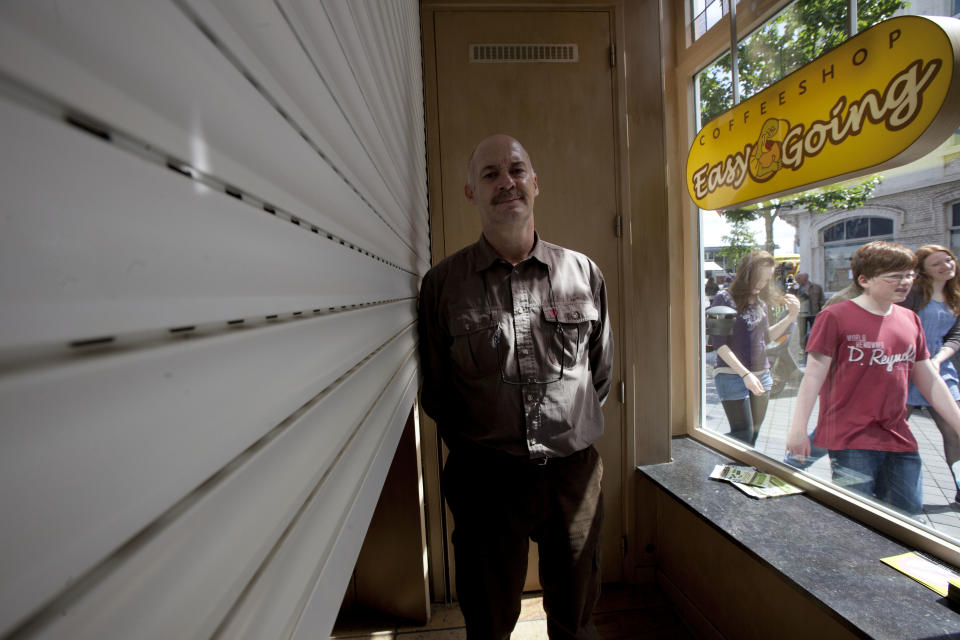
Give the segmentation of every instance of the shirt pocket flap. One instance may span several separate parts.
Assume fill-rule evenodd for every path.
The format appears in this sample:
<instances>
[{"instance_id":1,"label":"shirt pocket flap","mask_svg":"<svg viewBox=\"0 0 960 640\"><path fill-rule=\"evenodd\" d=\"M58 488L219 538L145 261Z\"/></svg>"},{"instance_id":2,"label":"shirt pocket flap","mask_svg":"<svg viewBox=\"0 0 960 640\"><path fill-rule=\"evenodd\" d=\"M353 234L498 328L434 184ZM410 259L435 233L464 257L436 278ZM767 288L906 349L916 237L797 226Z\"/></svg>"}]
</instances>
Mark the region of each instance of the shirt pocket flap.
<instances>
[{"instance_id":1,"label":"shirt pocket flap","mask_svg":"<svg viewBox=\"0 0 960 640\"><path fill-rule=\"evenodd\" d=\"M463 336L480 331L494 328L498 323L498 312L493 310L469 309L451 312L449 328L451 337Z\"/></svg>"},{"instance_id":2,"label":"shirt pocket flap","mask_svg":"<svg viewBox=\"0 0 960 640\"><path fill-rule=\"evenodd\" d=\"M570 302L560 303L553 307L543 307L542 311L545 321L553 323L559 322L564 323L577 323L589 321L595 321L599 319L599 313L595 305L590 301L578 301L576 302Z\"/></svg>"}]
</instances>

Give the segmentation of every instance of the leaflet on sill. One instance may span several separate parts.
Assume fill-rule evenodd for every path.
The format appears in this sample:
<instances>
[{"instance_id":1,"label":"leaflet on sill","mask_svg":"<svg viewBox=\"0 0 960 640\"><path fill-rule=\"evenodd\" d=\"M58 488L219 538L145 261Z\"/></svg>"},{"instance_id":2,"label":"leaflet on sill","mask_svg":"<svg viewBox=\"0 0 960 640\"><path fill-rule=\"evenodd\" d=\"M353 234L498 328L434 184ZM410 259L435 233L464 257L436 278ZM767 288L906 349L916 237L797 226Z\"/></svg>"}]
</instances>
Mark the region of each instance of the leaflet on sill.
<instances>
[{"instance_id":1,"label":"leaflet on sill","mask_svg":"<svg viewBox=\"0 0 960 640\"><path fill-rule=\"evenodd\" d=\"M880 560L898 570L942 596L950 597L950 583L955 587L960 586L960 576L955 569L926 554L917 551L884 558Z\"/></svg>"},{"instance_id":2,"label":"leaflet on sill","mask_svg":"<svg viewBox=\"0 0 960 640\"><path fill-rule=\"evenodd\" d=\"M749 496L760 499L803 493L802 489L788 483L773 475L761 472L751 467L732 465L716 465L709 478L729 482Z\"/></svg>"}]
</instances>

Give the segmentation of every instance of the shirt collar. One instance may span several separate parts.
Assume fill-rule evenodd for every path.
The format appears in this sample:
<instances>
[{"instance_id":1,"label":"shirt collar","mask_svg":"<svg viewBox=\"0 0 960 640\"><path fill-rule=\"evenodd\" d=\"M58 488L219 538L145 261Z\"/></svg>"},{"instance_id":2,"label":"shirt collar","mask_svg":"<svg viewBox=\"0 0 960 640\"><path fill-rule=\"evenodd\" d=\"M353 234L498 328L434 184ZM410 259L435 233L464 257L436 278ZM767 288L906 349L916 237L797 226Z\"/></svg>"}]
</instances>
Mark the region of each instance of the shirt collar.
<instances>
[{"instance_id":1,"label":"shirt collar","mask_svg":"<svg viewBox=\"0 0 960 640\"><path fill-rule=\"evenodd\" d=\"M475 271L482 271L489 268L495 264L499 263L510 264L499 256L483 235L482 232L480 238L473 246L472 251ZM529 256L519 264L532 258L535 259L552 271L551 257L545 246L545 243L541 242L538 234L535 230L534 235L534 244Z\"/></svg>"}]
</instances>

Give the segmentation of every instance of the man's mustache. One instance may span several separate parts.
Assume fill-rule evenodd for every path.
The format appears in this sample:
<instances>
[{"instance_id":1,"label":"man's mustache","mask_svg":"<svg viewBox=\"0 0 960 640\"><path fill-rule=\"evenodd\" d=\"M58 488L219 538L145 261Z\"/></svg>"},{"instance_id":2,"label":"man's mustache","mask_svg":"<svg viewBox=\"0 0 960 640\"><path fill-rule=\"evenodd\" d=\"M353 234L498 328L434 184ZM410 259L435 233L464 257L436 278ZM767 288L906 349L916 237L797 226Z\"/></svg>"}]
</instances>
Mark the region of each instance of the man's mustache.
<instances>
[{"instance_id":1,"label":"man's mustache","mask_svg":"<svg viewBox=\"0 0 960 640\"><path fill-rule=\"evenodd\" d=\"M511 191L502 193L494 197L495 198L491 201L495 204L518 197L525 201L524 195L518 191Z\"/></svg>"}]
</instances>

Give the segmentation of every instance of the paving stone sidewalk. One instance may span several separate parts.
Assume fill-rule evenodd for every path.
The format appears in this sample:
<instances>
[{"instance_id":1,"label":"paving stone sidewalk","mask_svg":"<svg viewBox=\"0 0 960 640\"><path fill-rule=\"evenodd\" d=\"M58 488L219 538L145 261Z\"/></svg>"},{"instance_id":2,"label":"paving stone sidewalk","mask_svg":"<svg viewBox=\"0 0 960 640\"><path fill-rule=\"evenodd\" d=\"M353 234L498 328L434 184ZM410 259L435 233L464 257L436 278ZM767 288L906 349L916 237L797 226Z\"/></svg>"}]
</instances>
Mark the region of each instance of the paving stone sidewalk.
<instances>
[{"instance_id":1,"label":"paving stone sidewalk","mask_svg":"<svg viewBox=\"0 0 960 640\"><path fill-rule=\"evenodd\" d=\"M911 428L918 442L923 465L923 509L925 524L960 543L960 506L954 500L957 490L944 456L941 436L933 421L924 414L914 414L910 419ZM800 378L799 374L795 381L787 385L781 393L770 400L766 417L761 428L755 448L774 459L782 460L784 456L786 437L793 414ZM704 429L727 434L729 427L713 383L712 370L715 354L706 353ZM830 461L825 455L806 470L815 477L830 481ZM791 350L802 371L804 366L799 356L799 346L794 335ZM812 431L816 423L817 407L815 406L808 430Z\"/></svg>"}]
</instances>

